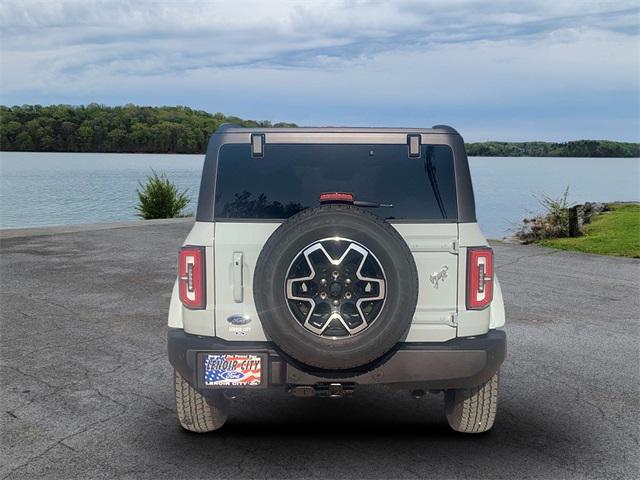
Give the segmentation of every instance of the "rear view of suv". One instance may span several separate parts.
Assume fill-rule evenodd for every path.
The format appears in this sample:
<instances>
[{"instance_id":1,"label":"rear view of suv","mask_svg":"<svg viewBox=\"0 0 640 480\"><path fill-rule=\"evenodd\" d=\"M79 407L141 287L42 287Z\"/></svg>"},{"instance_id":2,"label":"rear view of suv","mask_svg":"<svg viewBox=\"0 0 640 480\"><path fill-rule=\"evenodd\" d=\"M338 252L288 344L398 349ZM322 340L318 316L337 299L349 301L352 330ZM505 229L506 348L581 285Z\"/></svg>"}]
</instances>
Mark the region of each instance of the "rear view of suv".
<instances>
[{"instance_id":1,"label":"rear view of suv","mask_svg":"<svg viewBox=\"0 0 640 480\"><path fill-rule=\"evenodd\" d=\"M176 407L183 428L197 432L215 431L225 423L234 396L248 389L281 388L298 397L320 396L339 397L356 394L360 385L381 384L418 394L444 392L446 419L455 431L474 433L488 431L494 423L498 398L498 372L505 355L504 310L500 286L493 270L493 253L477 224L472 186L463 140L454 129L442 125L427 129L373 129L335 128L249 129L224 125L211 138L204 163L196 221L179 254L178 273L169 311L168 356L175 370Z\"/></svg>"}]
</instances>

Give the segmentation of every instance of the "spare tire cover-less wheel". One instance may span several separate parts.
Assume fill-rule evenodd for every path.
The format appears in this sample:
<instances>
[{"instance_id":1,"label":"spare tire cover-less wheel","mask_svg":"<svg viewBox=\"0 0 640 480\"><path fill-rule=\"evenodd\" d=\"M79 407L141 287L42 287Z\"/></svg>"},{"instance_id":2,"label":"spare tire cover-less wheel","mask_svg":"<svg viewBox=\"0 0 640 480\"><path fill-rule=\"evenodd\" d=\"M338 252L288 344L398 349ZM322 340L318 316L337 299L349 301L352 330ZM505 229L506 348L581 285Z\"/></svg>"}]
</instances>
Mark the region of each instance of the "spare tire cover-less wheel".
<instances>
[{"instance_id":1,"label":"spare tire cover-less wheel","mask_svg":"<svg viewBox=\"0 0 640 480\"><path fill-rule=\"evenodd\" d=\"M259 256L253 282L254 298L259 316L266 333L281 350L297 361L311 367L330 370L347 370L367 365L387 353L401 338L408 329L415 311L418 293L418 276L413 256L399 233L386 221L360 208L346 205L326 205L300 212L287 220L269 238Z\"/></svg>"}]
</instances>

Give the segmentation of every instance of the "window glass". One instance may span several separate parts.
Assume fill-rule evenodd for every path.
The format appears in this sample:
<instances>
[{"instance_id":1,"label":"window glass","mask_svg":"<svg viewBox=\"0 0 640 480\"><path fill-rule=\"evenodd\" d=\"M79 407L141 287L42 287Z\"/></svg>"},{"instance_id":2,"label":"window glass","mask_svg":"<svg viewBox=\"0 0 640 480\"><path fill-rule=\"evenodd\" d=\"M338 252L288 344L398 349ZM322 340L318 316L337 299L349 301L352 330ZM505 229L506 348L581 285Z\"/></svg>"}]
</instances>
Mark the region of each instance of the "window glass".
<instances>
[{"instance_id":1,"label":"window glass","mask_svg":"<svg viewBox=\"0 0 640 480\"><path fill-rule=\"evenodd\" d=\"M219 154L215 206L215 219L285 219L306 208L318 206L320 194L326 192L351 192L355 200L393 205L369 209L385 219L420 220L456 220L457 212L453 155L450 147L442 145L423 145L420 158L409 158L407 145L325 144L270 144L266 143L263 157L251 157L250 144L227 144L222 147Z\"/></svg>"}]
</instances>

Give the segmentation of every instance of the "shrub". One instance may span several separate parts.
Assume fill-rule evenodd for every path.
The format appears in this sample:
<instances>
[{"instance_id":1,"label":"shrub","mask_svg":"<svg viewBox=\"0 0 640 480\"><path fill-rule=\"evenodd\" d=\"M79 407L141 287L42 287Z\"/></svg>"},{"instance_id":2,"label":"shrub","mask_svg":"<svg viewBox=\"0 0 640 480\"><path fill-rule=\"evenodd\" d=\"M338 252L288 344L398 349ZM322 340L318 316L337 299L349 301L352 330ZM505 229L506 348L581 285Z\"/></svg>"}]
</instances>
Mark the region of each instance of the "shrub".
<instances>
[{"instance_id":1,"label":"shrub","mask_svg":"<svg viewBox=\"0 0 640 480\"><path fill-rule=\"evenodd\" d=\"M138 196L139 202L136 208L138 216L144 219L150 219L173 218L183 216L183 211L190 201L187 195L187 190L180 192L174 183L171 182L164 173L158 174L152 169L152 175L148 176L145 185L138 181L140 188L136 189Z\"/></svg>"},{"instance_id":2,"label":"shrub","mask_svg":"<svg viewBox=\"0 0 640 480\"><path fill-rule=\"evenodd\" d=\"M538 198L539 203L545 210L544 218L546 229L541 233L547 237L544 238L551 238L564 237L569 235L569 208L568 197L569 187L567 186L561 197L555 199L545 194Z\"/></svg>"},{"instance_id":3,"label":"shrub","mask_svg":"<svg viewBox=\"0 0 640 480\"><path fill-rule=\"evenodd\" d=\"M546 212L536 215L531 218L525 218L522 225L515 233L515 237L525 243L531 243L546 239L565 237L569 236L569 210L570 206L568 199L569 188L568 186L559 198L555 199L545 194L540 197L535 197Z\"/></svg>"}]
</instances>

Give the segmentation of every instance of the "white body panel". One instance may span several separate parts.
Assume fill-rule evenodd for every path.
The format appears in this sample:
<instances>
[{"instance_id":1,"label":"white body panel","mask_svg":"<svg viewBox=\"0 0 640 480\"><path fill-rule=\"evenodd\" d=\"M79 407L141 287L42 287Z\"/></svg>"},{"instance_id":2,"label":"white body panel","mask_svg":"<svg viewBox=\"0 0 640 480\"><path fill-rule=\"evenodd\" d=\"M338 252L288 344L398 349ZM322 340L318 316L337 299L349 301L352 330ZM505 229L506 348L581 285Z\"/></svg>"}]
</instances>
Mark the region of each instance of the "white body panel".
<instances>
[{"instance_id":1,"label":"white body panel","mask_svg":"<svg viewBox=\"0 0 640 480\"><path fill-rule=\"evenodd\" d=\"M176 278L173 288L170 303L168 318L168 328L184 328L183 313L183 307L179 299L178 286L178 281Z\"/></svg>"},{"instance_id":2,"label":"white body panel","mask_svg":"<svg viewBox=\"0 0 640 480\"><path fill-rule=\"evenodd\" d=\"M216 336L228 340L262 341L267 339L259 321L253 298L253 275L257 259L264 244L280 223L223 222L216 224L215 260ZM457 224L399 224L394 226L407 241L414 255L419 274L419 293L418 304L412 326L407 334L406 341L443 341L456 337L456 330L452 323L456 310L457 281L455 273L457 269L457 255L454 248L457 237ZM240 326L233 325L226 320L236 314L252 319L248 324ZM438 288L430 280L430 276L439 272L444 268L451 273L438 281ZM242 257L242 269L240 273L235 262ZM238 290L243 291L240 299L237 295ZM242 279L242 286L237 284Z\"/></svg>"},{"instance_id":3,"label":"white body panel","mask_svg":"<svg viewBox=\"0 0 640 480\"><path fill-rule=\"evenodd\" d=\"M410 342L445 341L456 337L455 319L457 298L457 280L458 258L456 248L458 236L458 229L456 223L434 224L398 224L392 224L405 240L413 255L418 272L419 282L418 300L412 324L404 340Z\"/></svg>"},{"instance_id":4,"label":"white body panel","mask_svg":"<svg viewBox=\"0 0 640 480\"><path fill-rule=\"evenodd\" d=\"M216 223L216 237L215 246L216 256L215 269L216 289L215 293L216 331L218 337L228 340L261 341L267 340L258 317L253 297L253 275L258 257L266 241L280 224L275 222L251 223L247 222L229 223ZM247 316L251 321L245 325L233 325L226 320L235 315ZM234 262L234 255L242 258L241 270ZM241 291L241 298L236 295Z\"/></svg>"},{"instance_id":5,"label":"white body panel","mask_svg":"<svg viewBox=\"0 0 640 480\"><path fill-rule=\"evenodd\" d=\"M490 314L490 319L489 328L492 329L500 328L504 326L506 321L506 316L501 288L497 275L494 274L494 289L493 298L490 308L489 306Z\"/></svg>"},{"instance_id":6,"label":"white body panel","mask_svg":"<svg viewBox=\"0 0 640 480\"><path fill-rule=\"evenodd\" d=\"M500 283L495 279L493 303L487 309L478 311L466 311L466 247L489 245L476 223L409 224L397 223L393 227L402 235L414 256L419 276L418 303L411 327L404 338L405 342L443 342L459 336L479 335L505 324L505 316ZM170 327L183 328L188 333L217 337L232 341L268 341L260 323L253 298L253 276L257 259L264 244L280 223L276 222L222 222L216 223L196 222L183 245L205 245L206 261L207 301L205 310L189 310L180 304L176 282L172 296L168 322ZM242 325L234 325L227 320L239 314L251 320Z\"/></svg>"}]
</instances>

